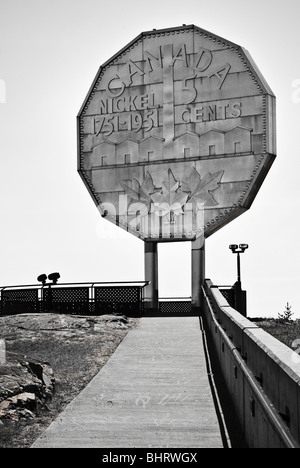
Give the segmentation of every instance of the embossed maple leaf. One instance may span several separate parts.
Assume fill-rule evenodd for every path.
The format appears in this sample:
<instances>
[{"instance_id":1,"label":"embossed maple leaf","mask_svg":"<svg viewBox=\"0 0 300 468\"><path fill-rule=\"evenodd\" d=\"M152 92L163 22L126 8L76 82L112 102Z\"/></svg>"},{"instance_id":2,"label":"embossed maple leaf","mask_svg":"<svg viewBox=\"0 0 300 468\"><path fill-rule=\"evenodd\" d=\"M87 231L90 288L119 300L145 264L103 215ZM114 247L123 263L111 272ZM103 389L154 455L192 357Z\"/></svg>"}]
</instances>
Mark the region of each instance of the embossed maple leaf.
<instances>
[{"instance_id":1,"label":"embossed maple leaf","mask_svg":"<svg viewBox=\"0 0 300 468\"><path fill-rule=\"evenodd\" d=\"M183 190L181 186L180 181L176 180L171 169L169 169L167 179L163 182L163 186L161 191L153 193L151 197L154 203L151 208L154 213L160 216L164 216L167 215L169 221L174 222L174 215L184 214L182 208L186 203L190 193L190 191L187 192Z\"/></svg>"},{"instance_id":2,"label":"embossed maple leaf","mask_svg":"<svg viewBox=\"0 0 300 468\"><path fill-rule=\"evenodd\" d=\"M141 185L136 179L122 181L120 184L131 201L136 203L140 202L142 208L140 213L143 217L149 213L152 201L151 197L151 193L155 193L157 190L154 185L152 177L148 171L146 176ZM129 210L130 212L130 205Z\"/></svg>"},{"instance_id":3,"label":"embossed maple leaf","mask_svg":"<svg viewBox=\"0 0 300 468\"><path fill-rule=\"evenodd\" d=\"M216 200L213 192L219 188L224 173L224 169L213 174L209 172L202 178L194 167L192 173L189 179L188 185L191 192L189 198L196 202L202 203L206 206L214 206L219 204Z\"/></svg>"},{"instance_id":4,"label":"embossed maple leaf","mask_svg":"<svg viewBox=\"0 0 300 468\"><path fill-rule=\"evenodd\" d=\"M169 222L175 223L175 216L184 214L183 207L190 200L193 204L193 210L195 214L199 207L196 206L200 203L205 206L214 206L219 204L214 197L214 191L219 188L224 172L223 170L215 173L208 173L202 178L195 168L193 169L188 181L181 181L176 179L171 169L168 169L167 177L162 183L162 187L155 187L151 174L147 172L146 176L141 185L137 179L125 180L120 183L130 201L129 204L128 213L136 215L138 210L140 216L146 216L150 212L162 217L166 215Z\"/></svg>"}]
</instances>

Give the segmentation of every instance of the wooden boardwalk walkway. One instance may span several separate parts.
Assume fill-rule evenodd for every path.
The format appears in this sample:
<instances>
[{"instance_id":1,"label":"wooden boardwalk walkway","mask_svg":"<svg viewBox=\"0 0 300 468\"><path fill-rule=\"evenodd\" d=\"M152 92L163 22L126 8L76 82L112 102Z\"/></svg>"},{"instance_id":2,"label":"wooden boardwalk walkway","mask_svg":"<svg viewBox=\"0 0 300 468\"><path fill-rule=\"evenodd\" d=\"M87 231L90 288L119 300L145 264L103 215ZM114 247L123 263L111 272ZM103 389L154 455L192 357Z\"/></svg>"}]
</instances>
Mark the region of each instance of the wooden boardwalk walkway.
<instances>
[{"instance_id":1,"label":"wooden boardwalk walkway","mask_svg":"<svg viewBox=\"0 0 300 468\"><path fill-rule=\"evenodd\" d=\"M222 448L228 443L228 438L219 425L220 415L217 416L215 399L212 395L199 320L197 317L175 318L163 318L142 318L138 327L130 331L108 362L87 386L65 409L58 417L34 443L32 448L217 448Z\"/></svg>"}]
</instances>

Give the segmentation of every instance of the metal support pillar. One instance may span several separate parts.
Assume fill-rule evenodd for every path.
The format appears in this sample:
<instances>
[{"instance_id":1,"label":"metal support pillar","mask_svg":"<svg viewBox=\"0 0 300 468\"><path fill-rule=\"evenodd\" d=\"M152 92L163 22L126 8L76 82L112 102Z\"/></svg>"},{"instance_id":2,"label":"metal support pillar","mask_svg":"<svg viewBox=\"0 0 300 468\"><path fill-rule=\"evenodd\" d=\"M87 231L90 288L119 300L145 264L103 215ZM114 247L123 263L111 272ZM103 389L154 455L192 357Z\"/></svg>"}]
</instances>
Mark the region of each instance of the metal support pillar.
<instances>
[{"instance_id":1,"label":"metal support pillar","mask_svg":"<svg viewBox=\"0 0 300 468\"><path fill-rule=\"evenodd\" d=\"M191 242L192 254L192 308L193 312L200 313L203 302L203 297L201 288L204 283L205 277L205 240L201 237Z\"/></svg>"},{"instance_id":2,"label":"metal support pillar","mask_svg":"<svg viewBox=\"0 0 300 468\"><path fill-rule=\"evenodd\" d=\"M149 283L145 288L145 314L157 313L159 308L158 289L158 246L157 242L144 242L145 276L145 281L148 281Z\"/></svg>"}]
</instances>

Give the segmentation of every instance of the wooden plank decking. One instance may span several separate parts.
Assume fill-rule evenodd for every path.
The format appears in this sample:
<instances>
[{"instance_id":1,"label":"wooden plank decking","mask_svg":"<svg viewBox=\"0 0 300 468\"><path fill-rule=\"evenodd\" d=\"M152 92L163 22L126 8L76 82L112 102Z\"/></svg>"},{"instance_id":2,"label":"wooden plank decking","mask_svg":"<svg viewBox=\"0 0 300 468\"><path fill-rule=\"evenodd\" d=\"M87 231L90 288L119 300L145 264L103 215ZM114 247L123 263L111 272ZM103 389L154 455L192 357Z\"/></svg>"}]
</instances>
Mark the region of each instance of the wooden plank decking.
<instances>
[{"instance_id":1,"label":"wooden plank decking","mask_svg":"<svg viewBox=\"0 0 300 468\"><path fill-rule=\"evenodd\" d=\"M142 318L138 327L130 331L108 362L87 386L65 409L59 416L35 442L32 448L92 448L159 448L223 448L224 443L209 382L202 335L197 317Z\"/></svg>"}]
</instances>

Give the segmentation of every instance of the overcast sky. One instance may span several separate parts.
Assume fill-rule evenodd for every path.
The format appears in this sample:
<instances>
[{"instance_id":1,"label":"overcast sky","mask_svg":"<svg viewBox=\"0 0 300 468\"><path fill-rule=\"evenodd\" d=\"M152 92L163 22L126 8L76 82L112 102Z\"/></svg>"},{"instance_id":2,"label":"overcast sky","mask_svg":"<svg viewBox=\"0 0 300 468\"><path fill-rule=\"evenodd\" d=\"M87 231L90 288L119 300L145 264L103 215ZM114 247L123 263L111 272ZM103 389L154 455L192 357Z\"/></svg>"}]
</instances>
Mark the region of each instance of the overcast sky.
<instances>
[{"instance_id":1,"label":"overcast sky","mask_svg":"<svg viewBox=\"0 0 300 468\"><path fill-rule=\"evenodd\" d=\"M33 284L39 274L60 271L62 282L144 280L143 242L115 227L101 218L77 171L76 117L100 65L107 60L143 31L193 24L243 46L250 52L277 98L277 158L250 210L206 240L206 275L216 284L233 284L236 279L236 258L227 247L232 243L248 243L250 247L242 257L242 283L248 294L248 312L250 316L277 316L289 301L296 318L300 318L299 249L298 219L300 186L298 172L300 168L300 27L300 0L286 0L282 2L254 0L250 2L215 0L211 2L200 0L152 0L148 3L137 0L0 0L0 285ZM159 245L160 296L190 296L190 242Z\"/></svg>"}]
</instances>

